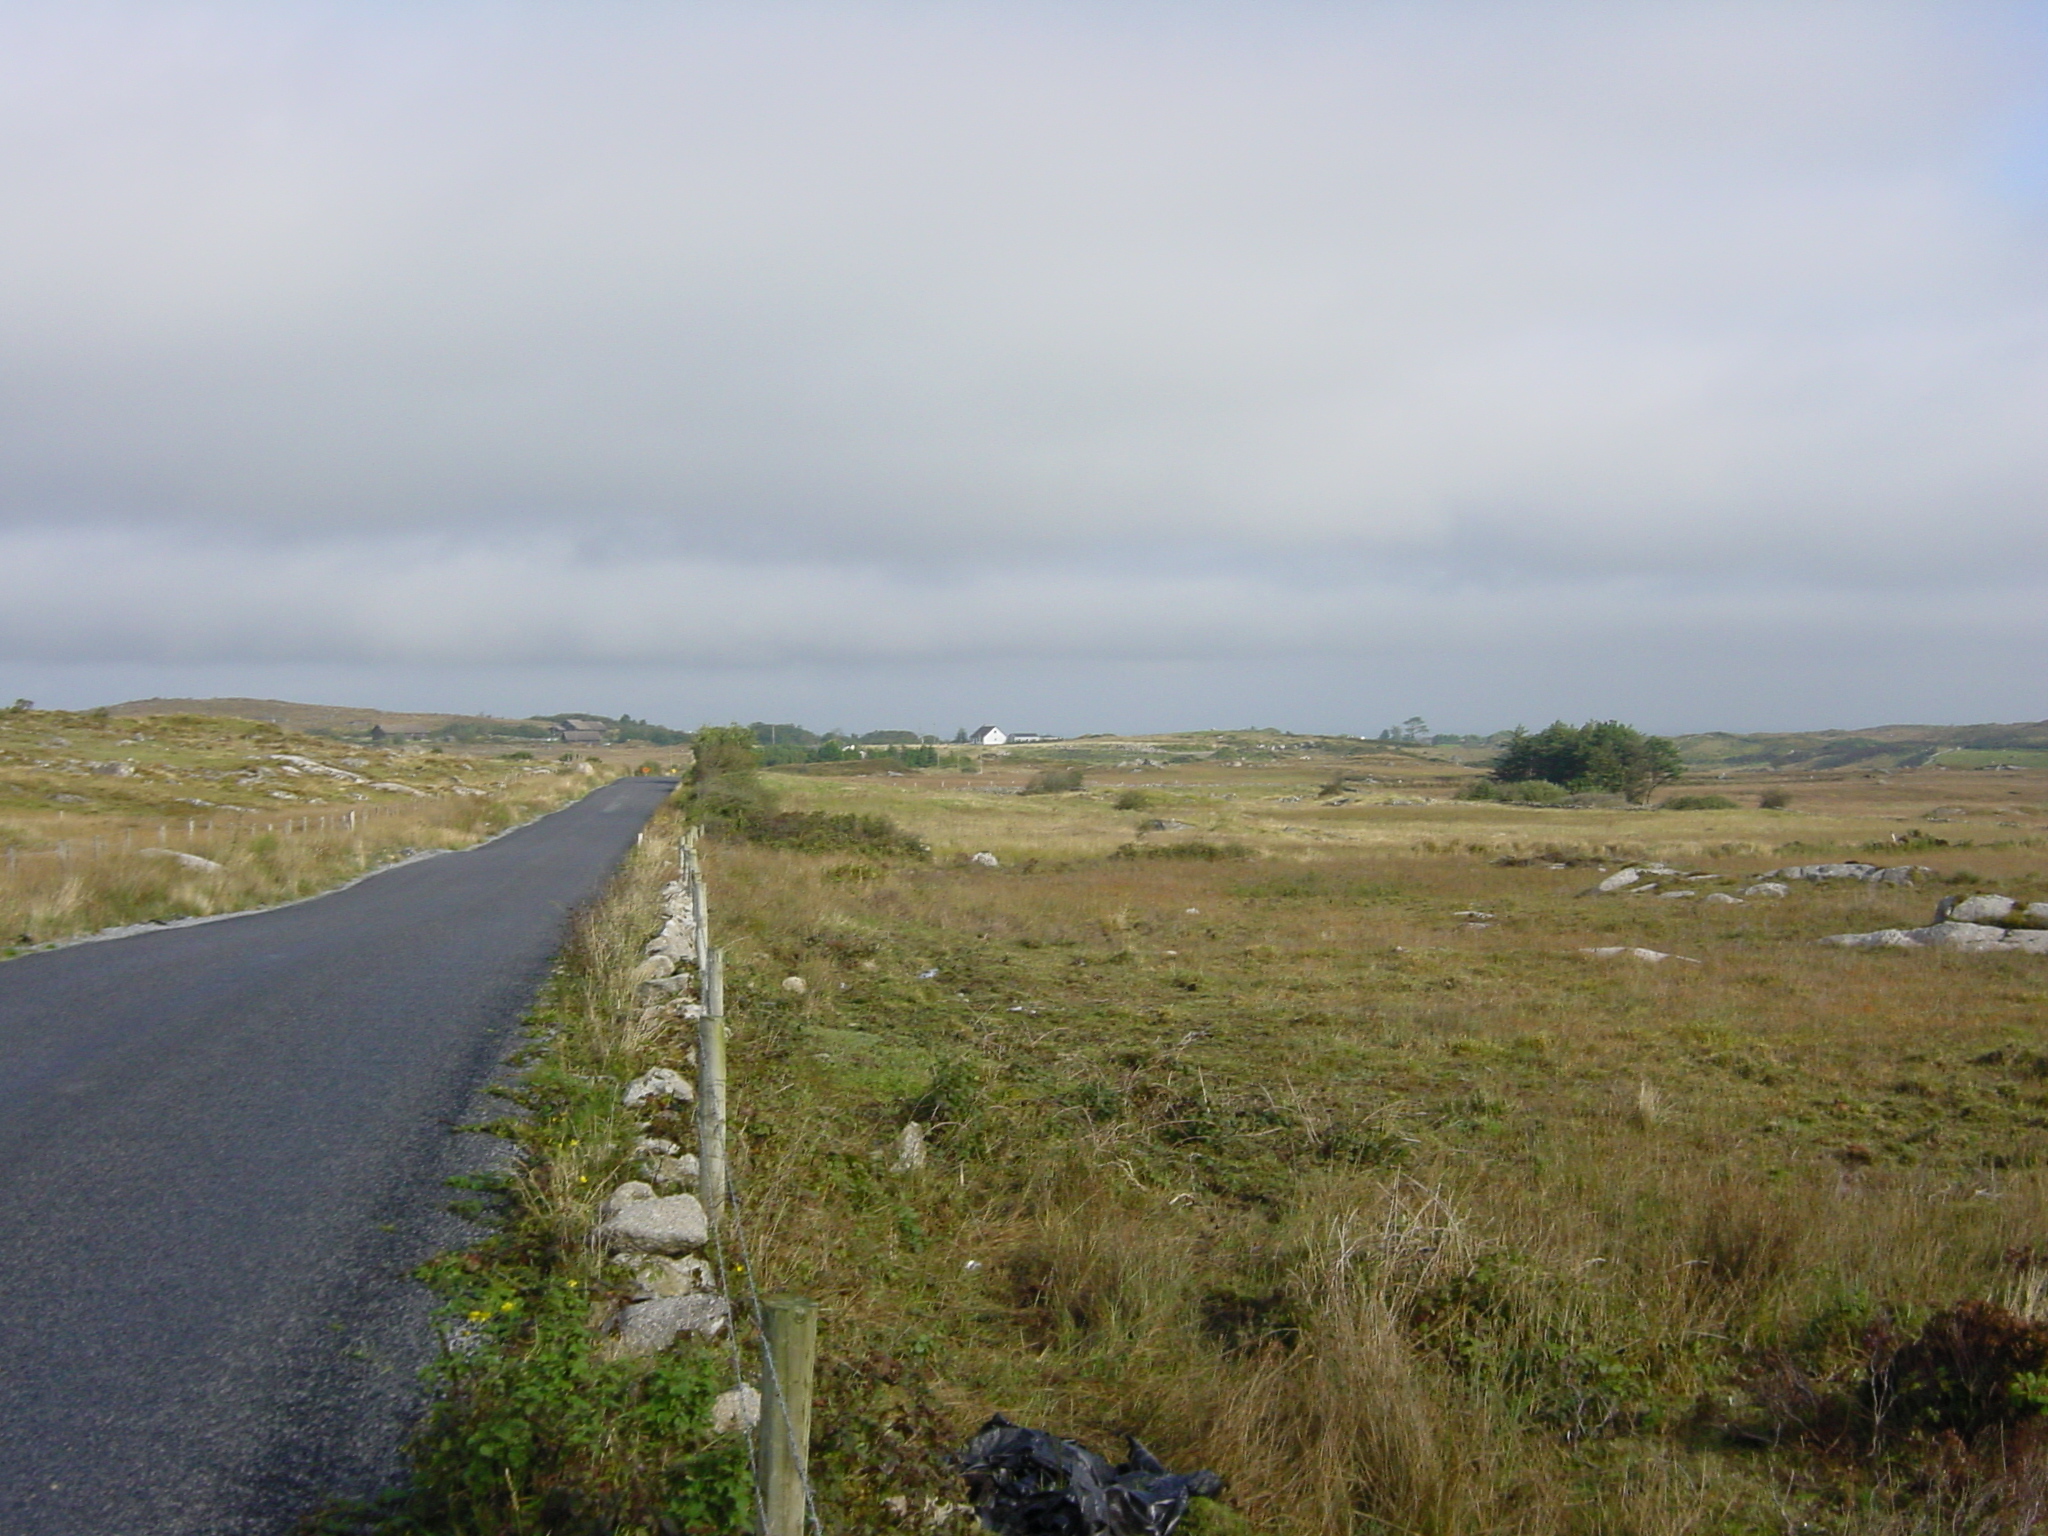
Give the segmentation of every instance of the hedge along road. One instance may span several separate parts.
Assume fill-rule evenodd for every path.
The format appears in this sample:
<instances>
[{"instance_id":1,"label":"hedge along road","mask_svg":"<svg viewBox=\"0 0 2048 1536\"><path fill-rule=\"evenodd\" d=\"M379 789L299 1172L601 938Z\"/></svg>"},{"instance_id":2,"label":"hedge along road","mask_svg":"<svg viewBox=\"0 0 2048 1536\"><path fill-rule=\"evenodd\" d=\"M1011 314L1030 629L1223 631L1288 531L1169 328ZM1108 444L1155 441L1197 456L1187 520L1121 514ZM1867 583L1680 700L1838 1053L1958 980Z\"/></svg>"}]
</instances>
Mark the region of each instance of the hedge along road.
<instances>
[{"instance_id":1,"label":"hedge along road","mask_svg":"<svg viewBox=\"0 0 2048 1536\"><path fill-rule=\"evenodd\" d=\"M569 909L596 894L675 781L625 779L486 845L405 865L319 899L247 916L40 953L0 965L0 1530L14 1536L130 1536L282 1532L330 1493L366 1494L398 1475L401 1437L422 1404L417 1373L433 1351L428 1297L407 1272L457 1235L444 1178L485 1156L484 1138L451 1136L501 1062L563 938Z\"/></svg>"}]
</instances>

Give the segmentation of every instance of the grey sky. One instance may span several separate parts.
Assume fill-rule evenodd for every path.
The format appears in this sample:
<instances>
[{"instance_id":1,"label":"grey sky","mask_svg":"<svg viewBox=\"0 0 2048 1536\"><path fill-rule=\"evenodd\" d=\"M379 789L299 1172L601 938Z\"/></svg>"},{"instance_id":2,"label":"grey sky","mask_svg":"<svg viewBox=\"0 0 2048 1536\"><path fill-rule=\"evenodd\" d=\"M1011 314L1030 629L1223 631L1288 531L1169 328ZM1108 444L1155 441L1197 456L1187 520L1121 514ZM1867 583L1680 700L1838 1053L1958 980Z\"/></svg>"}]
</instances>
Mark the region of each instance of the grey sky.
<instances>
[{"instance_id":1,"label":"grey sky","mask_svg":"<svg viewBox=\"0 0 2048 1536\"><path fill-rule=\"evenodd\" d=\"M1368 732L1418 711L1450 730L1616 713L1667 730L2041 717L2048 600L2048 39L2039 6L1764 5L0 5L0 689L76 705L137 693L274 692L399 707L620 709L686 724L737 714L944 730L996 717L1060 731L1265 723Z\"/></svg>"}]
</instances>

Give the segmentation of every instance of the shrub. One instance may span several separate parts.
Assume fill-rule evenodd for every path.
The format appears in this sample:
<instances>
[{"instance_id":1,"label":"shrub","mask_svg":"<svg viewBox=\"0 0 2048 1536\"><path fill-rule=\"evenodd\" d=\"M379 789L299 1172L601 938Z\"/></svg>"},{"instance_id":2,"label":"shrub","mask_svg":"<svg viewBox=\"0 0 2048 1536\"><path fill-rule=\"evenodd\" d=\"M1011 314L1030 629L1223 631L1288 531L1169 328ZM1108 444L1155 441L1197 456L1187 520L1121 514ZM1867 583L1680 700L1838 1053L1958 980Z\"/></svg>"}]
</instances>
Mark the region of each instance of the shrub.
<instances>
[{"instance_id":1,"label":"shrub","mask_svg":"<svg viewBox=\"0 0 2048 1536\"><path fill-rule=\"evenodd\" d=\"M1736 802L1724 796L1716 794L1676 796L1661 803L1660 809L1676 811L1708 811L1737 809Z\"/></svg>"},{"instance_id":2,"label":"shrub","mask_svg":"<svg viewBox=\"0 0 2048 1536\"><path fill-rule=\"evenodd\" d=\"M1546 806L1562 805L1572 797L1564 786L1546 780L1536 779L1506 783L1483 779L1469 784L1457 797L1463 800Z\"/></svg>"},{"instance_id":3,"label":"shrub","mask_svg":"<svg viewBox=\"0 0 2048 1536\"><path fill-rule=\"evenodd\" d=\"M715 831L759 845L813 853L858 853L886 858L926 858L930 851L923 842L885 816L801 811L781 811L768 804L735 803L704 818Z\"/></svg>"},{"instance_id":4,"label":"shrub","mask_svg":"<svg viewBox=\"0 0 2048 1536\"><path fill-rule=\"evenodd\" d=\"M1779 789L1764 791L1759 797L1758 802L1760 808L1770 810L1786 809L1791 803L1792 798L1789 792Z\"/></svg>"},{"instance_id":5,"label":"shrub","mask_svg":"<svg viewBox=\"0 0 2048 1536\"><path fill-rule=\"evenodd\" d=\"M1987 1301L1967 1301L1929 1319L1918 1335L1885 1359L1881 1350L1871 1369L1869 1387L1873 1403L1896 1429L1949 1430L1966 1437L2040 1413L2048 1394L2048 1325L2027 1320Z\"/></svg>"},{"instance_id":6,"label":"shrub","mask_svg":"<svg viewBox=\"0 0 2048 1536\"><path fill-rule=\"evenodd\" d=\"M1176 859L1202 861L1220 861L1252 858L1254 851L1247 845L1236 843L1216 843L1203 840L1192 840L1182 842L1142 845L1129 842L1118 848L1112 857L1122 859Z\"/></svg>"},{"instance_id":7,"label":"shrub","mask_svg":"<svg viewBox=\"0 0 2048 1536\"><path fill-rule=\"evenodd\" d=\"M1117 810L1132 811L1147 809L1153 804L1152 797L1143 790L1127 789L1118 795L1112 803Z\"/></svg>"},{"instance_id":8,"label":"shrub","mask_svg":"<svg viewBox=\"0 0 2048 1536\"><path fill-rule=\"evenodd\" d=\"M1020 793L1028 795L1062 793L1080 790L1083 786L1083 770L1077 767L1063 767L1044 770L1035 775Z\"/></svg>"}]
</instances>

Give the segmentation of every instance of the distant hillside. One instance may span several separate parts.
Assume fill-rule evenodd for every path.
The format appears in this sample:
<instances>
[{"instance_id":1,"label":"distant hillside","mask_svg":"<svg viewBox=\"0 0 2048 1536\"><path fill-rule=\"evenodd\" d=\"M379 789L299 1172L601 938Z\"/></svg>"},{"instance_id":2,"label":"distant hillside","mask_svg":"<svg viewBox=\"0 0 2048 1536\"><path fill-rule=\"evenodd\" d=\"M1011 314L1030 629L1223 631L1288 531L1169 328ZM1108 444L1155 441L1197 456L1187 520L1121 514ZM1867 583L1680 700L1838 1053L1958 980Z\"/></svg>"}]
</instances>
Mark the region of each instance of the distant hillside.
<instances>
[{"instance_id":1,"label":"distant hillside","mask_svg":"<svg viewBox=\"0 0 2048 1536\"><path fill-rule=\"evenodd\" d=\"M374 709L247 698L151 698L108 706L108 714L121 717L181 714L212 717L231 717L273 723L296 730L355 735L381 725L386 732L441 734L456 726L469 726L484 732L522 733L532 729L536 723L462 714L393 712Z\"/></svg>"},{"instance_id":2,"label":"distant hillside","mask_svg":"<svg viewBox=\"0 0 2048 1536\"><path fill-rule=\"evenodd\" d=\"M1673 738L1685 762L1693 767L1814 770L1858 767L1890 769L1924 766L1987 767L2006 762L2018 766L2048 766L2048 721L2028 723L1955 726L1894 725L1856 730L1742 734L1715 732Z\"/></svg>"}]
</instances>

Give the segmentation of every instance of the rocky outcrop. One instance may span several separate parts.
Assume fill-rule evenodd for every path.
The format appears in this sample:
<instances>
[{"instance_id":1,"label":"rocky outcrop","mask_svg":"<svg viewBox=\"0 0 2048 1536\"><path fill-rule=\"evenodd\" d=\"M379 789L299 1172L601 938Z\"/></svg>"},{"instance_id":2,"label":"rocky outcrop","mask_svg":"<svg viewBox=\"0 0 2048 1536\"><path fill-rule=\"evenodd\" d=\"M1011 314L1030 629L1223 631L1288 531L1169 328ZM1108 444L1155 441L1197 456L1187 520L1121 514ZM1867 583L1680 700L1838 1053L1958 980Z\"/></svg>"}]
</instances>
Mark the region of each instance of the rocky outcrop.
<instances>
[{"instance_id":1,"label":"rocky outcrop","mask_svg":"<svg viewBox=\"0 0 2048 1536\"><path fill-rule=\"evenodd\" d=\"M1852 879L1874 884L1913 884L1918 877L1933 875L1933 870L1923 866L1902 866L1884 867L1862 862L1842 862L1790 866L1768 872L1760 878L1767 881L1816 881Z\"/></svg>"},{"instance_id":2,"label":"rocky outcrop","mask_svg":"<svg viewBox=\"0 0 2048 1536\"><path fill-rule=\"evenodd\" d=\"M1828 936L1819 942L1835 947L1857 949L1929 949L1973 953L1998 952L2048 955L2048 903L2036 902L2022 908L2016 900L1999 894L1980 894L1967 897L1947 897L1937 904L1932 925L1910 929L1893 928Z\"/></svg>"}]
</instances>

